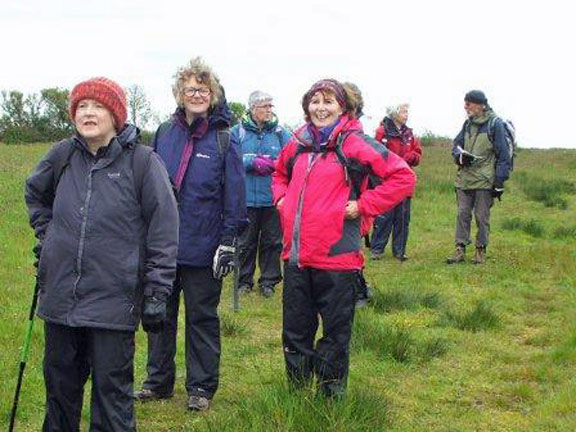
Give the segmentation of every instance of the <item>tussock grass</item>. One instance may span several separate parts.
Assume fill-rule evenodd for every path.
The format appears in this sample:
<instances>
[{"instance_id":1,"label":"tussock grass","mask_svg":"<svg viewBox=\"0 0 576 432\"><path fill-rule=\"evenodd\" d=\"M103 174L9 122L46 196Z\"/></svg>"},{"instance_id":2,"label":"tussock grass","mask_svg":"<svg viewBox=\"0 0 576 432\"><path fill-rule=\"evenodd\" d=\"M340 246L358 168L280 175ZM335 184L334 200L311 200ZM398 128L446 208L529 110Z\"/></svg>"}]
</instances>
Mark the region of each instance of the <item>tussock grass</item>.
<instances>
[{"instance_id":1,"label":"tussock grass","mask_svg":"<svg viewBox=\"0 0 576 432\"><path fill-rule=\"evenodd\" d=\"M226 337L242 336L248 334L248 327L245 322L241 321L243 320L237 316L230 313L225 313L220 315L221 334Z\"/></svg>"},{"instance_id":2,"label":"tussock grass","mask_svg":"<svg viewBox=\"0 0 576 432\"><path fill-rule=\"evenodd\" d=\"M532 219L526 221L519 218L512 218L508 219L505 219L502 224L502 228L506 230L513 231L515 230L524 232L527 234L537 238L543 237L545 233L545 230L543 226L539 221Z\"/></svg>"},{"instance_id":3,"label":"tussock grass","mask_svg":"<svg viewBox=\"0 0 576 432\"><path fill-rule=\"evenodd\" d=\"M569 239L576 238L576 224L571 226L559 227L555 229L553 233L553 237L557 239Z\"/></svg>"},{"instance_id":4,"label":"tussock grass","mask_svg":"<svg viewBox=\"0 0 576 432\"><path fill-rule=\"evenodd\" d=\"M385 313L402 310L413 310L417 308L422 307L433 309L440 307L442 303L442 298L440 294L436 292L418 292L413 289L397 289L384 291L380 291L374 288L371 303L374 310L378 312Z\"/></svg>"},{"instance_id":5,"label":"tussock grass","mask_svg":"<svg viewBox=\"0 0 576 432\"><path fill-rule=\"evenodd\" d=\"M414 331L408 328L396 327L384 323L376 314L361 314L356 316L352 339L352 350L356 352L371 351L376 354L377 358L384 360L392 360L400 363L419 362L425 362L442 355L448 351L449 346L445 340L437 337L429 340L423 340L415 335Z\"/></svg>"},{"instance_id":6,"label":"tussock grass","mask_svg":"<svg viewBox=\"0 0 576 432\"><path fill-rule=\"evenodd\" d=\"M359 389L349 389L346 398L333 400L322 397L311 388L305 388L301 390L292 390L283 382L277 379L269 385L257 387L250 397L243 398L237 407L228 416L215 419L205 417L206 424L211 431L229 430L246 431L284 431L288 432L339 431L343 432L350 431L385 430L389 424L386 403L381 396Z\"/></svg>"},{"instance_id":7,"label":"tussock grass","mask_svg":"<svg viewBox=\"0 0 576 432\"><path fill-rule=\"evenodd\" d=\"M547 207L556 207L564 210L568 208L568 201L561 195L576 194L576 186L573 182L563 179L546 179L523 172L514 174L516 184L518 184L527 197L531 200L543 203Z\"/></svg>"},{"instance_id":8,"label":"tussock grass","mask_svg":"<svg viewBox=\"0 0 576 432\"><path fill-rule=\"evenodd\" d=\"M465 330L475 332L494 328L500 325L501 319L494 311L490 305L484 301L479 301L474 308L468 311L457 313L449 311L444 314L443 324L452 326L461 330Z\"/></svg>"}]
</instances>

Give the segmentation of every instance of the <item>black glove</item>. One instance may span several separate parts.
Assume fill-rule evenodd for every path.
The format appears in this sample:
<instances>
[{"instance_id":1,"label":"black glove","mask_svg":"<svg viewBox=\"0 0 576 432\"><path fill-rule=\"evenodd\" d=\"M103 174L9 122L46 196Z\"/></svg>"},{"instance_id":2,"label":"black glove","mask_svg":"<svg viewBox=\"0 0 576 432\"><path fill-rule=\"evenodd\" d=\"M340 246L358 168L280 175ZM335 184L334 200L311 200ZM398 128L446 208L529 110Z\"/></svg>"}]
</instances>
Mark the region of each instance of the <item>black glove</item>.
<instances>
[{"instance_id":1,"label":"black glove","mask_svg":"<svg viewBox=\"0 0 576 432\"><path fill-rule=\"evenodd\" d=\"M162 331L167 314L166 307L166 298L161 296L145 296L144 301L142 317L142 326L144 331L154 333Z\"/></svg>"},{"instance_id":2,"label":"black glove","mask_svg":"<svg viewBox=\"0 0 576 432\"><path fill-rule=\"evenodd\" d=\"M233 243L232 245L220 245L216 251L213 261L213 276L217 279L221 279L231 272L234 267L234 257L236 249Z\"/></svg>"},{"instance_id":3,"label":"black glove","mask_svg":"<svg viewBox=\"0 0 576 432\"><path fill-rule=\"evenodd\" d=\"M492 196L493 198L497 198L500 202L501 200L501 196L503 195L504 191L504 187L500 185L494 185L492 191Z\"/></svg>"},{"instance_id":4,"label":"black glove","mask_svg":"<svg viewBox=\"0 0 576 432\"><path fill-rule=\"evenodd\" d=\"M34 267L38 269L40 257L41 256L42 246L43 246L41 241L40 241L34 246L33 251L33 252L35 256Z\"/></svg>"}]
</instances>

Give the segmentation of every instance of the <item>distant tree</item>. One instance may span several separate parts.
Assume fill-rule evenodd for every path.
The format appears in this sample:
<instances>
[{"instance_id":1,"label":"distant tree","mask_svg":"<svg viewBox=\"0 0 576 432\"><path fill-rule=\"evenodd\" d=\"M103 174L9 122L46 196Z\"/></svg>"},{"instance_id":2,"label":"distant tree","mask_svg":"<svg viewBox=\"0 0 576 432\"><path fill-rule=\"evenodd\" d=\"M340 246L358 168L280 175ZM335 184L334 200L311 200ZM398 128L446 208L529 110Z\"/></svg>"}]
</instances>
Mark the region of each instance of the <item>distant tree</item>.
<instances>
[{"instance_id":1,"label":"distant tree","mask_svg":"<svg viewBox=\"0 0 576 432\"><path fill-rule=\"evenodd\" d=\"M41 98L43 105L43 115L48 121L51 137L53 139L59 139L69 135L74 129L73 125L69 116L68 109L68 102L69 92L67 89L55 88L49 88L41 90Z\"/></svg>"},{"instance_id":2,"label":"distant tree","mask_svg":"<svg viewBox=\"0 0 576 432\"><path fill-rule=\"evenodd\" d=\"M22 92L14 90L10 91L1 91L1 98L0 107L2 110L3 114L1 122L3 126L18 126L22 127L26 125L27 120L25 100Z\"/></svg>"},{"instance_id":3,"label":"distant tree","mask_svg":"<svg viewBox=\"0 0 576 432\"><path fill-rule=\"evenodd\" d=\"M247 111L247 109L245 105L241 103L237 102L229 102L228 104L230 109L232 112L231 126L232 125L239 123L242 117Z\"/></svg>"},{"instance_id":4,"label":"distant tree","mask_svg":"<svg viewBox=\"0 0 576 432\"><path fill-rule=\"evenodd\" d=\"M135 84L128 87L126 92L128 108L128 118L131 123L145 130L149 122L154 119L155 115L151 107L151 105L146 95L144 89L140 86Z\"/></svg>"}]
</instances>

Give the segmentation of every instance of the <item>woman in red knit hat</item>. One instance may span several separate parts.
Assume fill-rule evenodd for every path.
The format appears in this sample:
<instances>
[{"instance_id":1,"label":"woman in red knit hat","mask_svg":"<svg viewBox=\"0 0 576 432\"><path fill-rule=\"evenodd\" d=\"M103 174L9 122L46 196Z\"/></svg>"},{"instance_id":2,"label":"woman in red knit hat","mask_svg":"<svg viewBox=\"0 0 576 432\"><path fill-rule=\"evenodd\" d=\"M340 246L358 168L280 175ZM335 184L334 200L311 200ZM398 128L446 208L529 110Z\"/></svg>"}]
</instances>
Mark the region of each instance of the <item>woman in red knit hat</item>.
<instances>
[{"instance_id":1,"label":"woman in red knit hat","mask_svg":"<svg viewBox=\"0 0 576 432\"><path fill-rule=\"evenodd\" d=\"M26 198L31 224L39 241L37 246L39 299L38 315L45 321L45 352L43 366L46 391L46 412L43 431L79 431L84 385L90 375L92 380L90 431L134 431L133 381L134 334L141 317L145 330L159 330L166 313L166 302L175 275L178 231L178 213L166 170L156 154L139 145L139 131L135 126L126 124L126 100L124 92L118 84L106 78L93 78L75 86L69 97L70 115L77 131L72 137L55 145L40 162L26 183Z\"/></svg>"}]
</instances>

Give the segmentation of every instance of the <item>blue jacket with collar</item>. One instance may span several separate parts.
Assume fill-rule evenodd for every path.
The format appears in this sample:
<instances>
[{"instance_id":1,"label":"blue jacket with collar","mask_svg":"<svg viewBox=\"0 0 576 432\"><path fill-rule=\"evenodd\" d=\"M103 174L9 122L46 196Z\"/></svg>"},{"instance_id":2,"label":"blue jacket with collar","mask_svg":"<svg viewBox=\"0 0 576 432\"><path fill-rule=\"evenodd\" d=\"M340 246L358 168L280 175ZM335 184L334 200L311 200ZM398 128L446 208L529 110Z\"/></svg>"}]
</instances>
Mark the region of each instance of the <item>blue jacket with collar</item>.
<instances>
[{"instance_id":1,"label":"blue jacket with collar","mask_svg":"<svg viewBox=\"0 0 576 432\"><path fill-rule=\"evenodd\" d=\"M273 206L271 186L271 175L265 176L256 175L254 171L253 162L257 156L268 156L275 160L278 156L282 149L291 137L291 133L278 124L278 119L274 116L273 120L267 123L260 129L249 114L245 115L240 123L231 128L231 136L232 140L240 143L242 151L242 159L246 177L246 205L249 207L268 207Z\"/></svg>"}]
</instances>

